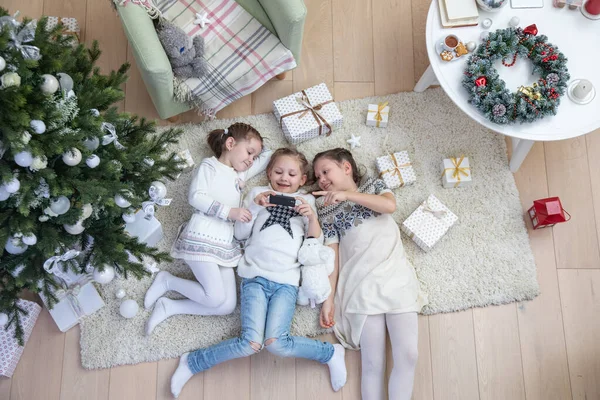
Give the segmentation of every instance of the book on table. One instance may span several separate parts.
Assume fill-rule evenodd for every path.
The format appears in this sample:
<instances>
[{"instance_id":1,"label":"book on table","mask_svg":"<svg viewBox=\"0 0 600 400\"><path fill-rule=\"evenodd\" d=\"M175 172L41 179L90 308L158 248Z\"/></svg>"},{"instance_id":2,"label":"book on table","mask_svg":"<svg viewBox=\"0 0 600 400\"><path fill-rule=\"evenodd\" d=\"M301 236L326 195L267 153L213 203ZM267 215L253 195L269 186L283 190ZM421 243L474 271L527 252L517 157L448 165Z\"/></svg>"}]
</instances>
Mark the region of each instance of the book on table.
<instances>
[{"instance_id":1,"label":"book on table","mask_svg":"<svg viewBox=\"0 0 600 400\"><path fill-rule=\"evenodd\" d=\"M440 10L441 23L443 27L451 27L474 26L478 25L478 9L475 0L438 0Z\"/></svg>"}]
</instances>

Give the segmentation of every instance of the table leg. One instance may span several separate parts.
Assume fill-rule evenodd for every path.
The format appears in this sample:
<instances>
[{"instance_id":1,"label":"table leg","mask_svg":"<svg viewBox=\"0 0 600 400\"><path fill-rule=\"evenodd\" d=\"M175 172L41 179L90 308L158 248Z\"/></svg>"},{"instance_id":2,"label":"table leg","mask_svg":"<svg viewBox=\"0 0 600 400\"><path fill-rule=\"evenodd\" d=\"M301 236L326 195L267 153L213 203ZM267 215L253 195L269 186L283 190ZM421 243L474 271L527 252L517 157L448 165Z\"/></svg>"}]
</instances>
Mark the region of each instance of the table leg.
<instances>
[{"instance_id":1,"label":"table leg","mask_svg":"<svg viewBox=\"0 0 600 400\"><path fill-rule=\"evenodd\" d=\"M430 64L423 74L414 88L414 92L422 92L430 86L439 84Z\"/></svg>"},{"instance_id":2,"label":"table leg","mask_svg":"<svg viewBox=\"0 0 600 400\"><path fill-rule=\"evenodd\" d=\"M510 171L514 173L518 171L522 163L533 146L535 142L531 140L511 138L512 148L512 155L509 163Z\"/></svg>"}]
</instances>

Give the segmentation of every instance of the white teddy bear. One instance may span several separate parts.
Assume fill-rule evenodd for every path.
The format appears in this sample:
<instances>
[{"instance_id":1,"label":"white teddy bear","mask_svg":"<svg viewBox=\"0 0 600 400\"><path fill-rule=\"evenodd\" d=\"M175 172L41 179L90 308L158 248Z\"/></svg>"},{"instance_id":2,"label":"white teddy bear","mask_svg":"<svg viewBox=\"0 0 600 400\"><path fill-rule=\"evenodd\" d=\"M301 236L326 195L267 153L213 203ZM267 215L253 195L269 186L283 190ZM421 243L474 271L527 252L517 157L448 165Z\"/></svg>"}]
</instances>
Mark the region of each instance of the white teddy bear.
<instances>
[{"instance_id":1,"label":"white teddy bear","mask_svg":"<svg viewBox=\"0 0 600 400\"><path fill-rule=\"evenodd\" d=\"M302 283L298 291L297 303L301 305L310 305L314 308L316 304L324 302L329 296L331 292L331 286L328 277L334 270L335 254L334 250L329 247L322 245L316 238L309 238L304 241L298 255L299 262L303 265L301 269L302 279Z\"/></svg>"}]
</instances>

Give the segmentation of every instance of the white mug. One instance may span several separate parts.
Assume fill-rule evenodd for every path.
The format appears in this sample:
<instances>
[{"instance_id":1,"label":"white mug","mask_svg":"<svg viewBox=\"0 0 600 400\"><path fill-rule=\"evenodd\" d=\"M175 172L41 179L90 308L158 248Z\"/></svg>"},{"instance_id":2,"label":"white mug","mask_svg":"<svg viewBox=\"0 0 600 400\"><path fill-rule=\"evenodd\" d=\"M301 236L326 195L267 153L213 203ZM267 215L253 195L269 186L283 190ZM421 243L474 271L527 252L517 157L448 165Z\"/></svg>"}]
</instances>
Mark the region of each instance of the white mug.
<instances>
[{"instance_id":1,"label":"white mug","mask_svg":"<svg viewBox=\"0 0 600 400\"><path fill-rule=\"evenodd\" d=\"M443 47L445 50L450 51L454 51L454 50L458 45L460 41L459 40L457 36L452 34L449 34L444 38ZM455 42L454 46L449 45L448 42L452 43Z\"/></svg>"}]
</instances>

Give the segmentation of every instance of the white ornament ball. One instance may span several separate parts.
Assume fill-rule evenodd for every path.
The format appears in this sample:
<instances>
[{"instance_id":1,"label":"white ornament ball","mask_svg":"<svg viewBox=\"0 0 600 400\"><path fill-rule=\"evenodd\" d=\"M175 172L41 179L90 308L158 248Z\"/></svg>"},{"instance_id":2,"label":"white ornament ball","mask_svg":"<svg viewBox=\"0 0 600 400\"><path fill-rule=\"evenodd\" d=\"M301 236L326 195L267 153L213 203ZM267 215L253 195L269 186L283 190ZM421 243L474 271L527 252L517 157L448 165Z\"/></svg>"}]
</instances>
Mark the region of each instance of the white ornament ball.
<instances>
[{"instance_id":1,"label":"white ornament ball","mask_svg":"<svg viewBox=\"0 0 600 400\"><path fill-rule=\"evenodd\" d=\"M57 79L53 76L49 74L45 74L41 76L44 80L40 88L41 89L43 93L48 94L48 95L53 94L57 91L59 87L59 83Z\"/></svg>"},{"instance_id":2,"label":"white ornament ball","mask_svg":"<svg viewBox=\"0 0 600 400\"><path fill-rule=\"evenodd\" d=\"M114 198L116 205L122 208L127 208L131 206L131 203L124 198L119 194L116 194Z\"/></svg>"},{"instance_id":3,"label":"white ornament ball","mask_svg":"<svg viewBox=\"0 0 600 400\"><path fill-rule=\"evenodd\" d=\"M126 295L126 293L124 289L121 288L116 291L115 295L117 299L121 299L125 297Z\"/></svg>"},{"instance_id":4,"label":"white ornament ball","mask_svg":"<svg viewBox=\"0 0 600 400\"><path fill-rule=\"evenodd\" d=\"M0 56L0 71L4 70L6 66L6 62L4 58Z\"/></svg>"},{"instance_id":5,"label":"white ornament ball","mask_svg":"<svg viewBox=\"0 0 600 400\"><path fill-rule=\"evenodd\" d=\"M38 220L41 222L45 222L49 220L49 216L47 215L42 215L38 217Z\"/></svg>"},{"instance_id":6,"label":"white ornament ball","mask_svg":"<svg viewBox=\"0 0 600 400\"><path fill-rule=\"evenodd\" d=\"M24 235L21 239L24 244L29 245L35 245L37 242L37 238L35 234L31 233L27 235Z\"/></svg>"},{"instance_id":7,"label":"white ornament ball","mask_svg":"<svg viewBox=\"0 0 600 400\"><path fill-rule=\"evenodd\" d=\"M143 161L147 166L151 167L153 166L155 162L152 158L146 157Z\"/></svg>"},{"instance_id":8,"label":"white ornament ball","mask_svg":"<svg viewBox=\"0 0 600 400\"><path fill-rule=\"evenodd\" d=\"M513 27L517 27L519 25L520 21L519 17L515 16L513 16L509 21L509 26Z\"/></svg>"},{"instance_id":9,"label":"white ornament ball","mask_svg":"<svg viewBox=\"0 0 600 400\"><path fill-rule=\"evenodd\" d=\"M61 90L65 92L68 92L72 90L74 86L74 84L73 80L68 74L64 73L60 72L62 73L57 73L57 76Z\"/></svg>"},{"instance_id":10,"label":"white ornament ball","mask_svg":"<svg viewBox=\"0 0 600 400\"><path fill-rule=\"evenodd\" d=\"M159 181L153 181L150 186L149 193L151 193L151 198L158 199L162 199L166 196L167 192L167 188L166 188L165 184Z\"/></svg>"},{"instance_id":11,"label":"white ornament ball","mask_svg":"<svg viewBox=\"0 0 600 400\"><path fill-rule=\"evenodd\" d=\"M53 212L50 208L51 207L48 207L43 210L43 211L47 216L51 217L55 217L59 215L59 214Z\"/></svg>"},{"instance_id":12,"label":"white ornament ball","mask_svg":"<svg viewBox=\"0 0 600 400\"><path fill-rule=\"evenodd\" d=\"M4 313L0 313L0 328L2 328L7 324L8 320L8 315Z\"/></svg>"},{"instance_id":13,"label":"white ornament ball","mask_svg":"<svg viewBox=\"0 0 600 400\"><path fill-rule=\"evenodd\" d=\"M91 116L98 117L100 114L99 110L95 109L90 109L90 113L93 115Z\"/></svg>"},{"instance_id":14,"label":"white ornament ball","mask_svg":"<svg viewBox=\"0 0 600 400\"><path fill-rule=\"evenodd\" d=\"M28 167L32 164L33 160L33 156L30 152L26 151L23 151L18 153L14 155L14 160L16 164L22 167Z\"/></svg>"},{"instance_id":15,"label":"white ornament ball","mask_svg":"<svg viewBox=\"0 0 600 400\"><path fill-rule=\"evenodd\" d=\"M9 193L16 193L20 188L20 182L15 176L12 180L7 183L3 185L4 189Z\"/></svg>"},{"instance_id":16,"label":"white ornament ball","mask_svg":"<svg viewBox=\"0 0 600 400\"><path fill-rule=\"evenodd\" d=\"M41 156L43 157L34 157L32 164L29 168L30 170L34 172L39 170L44 169L47 167L47 160L46 156Z\"/></svg>"},{"instance_id":17,"label":"white ornament ball","mask_svg":"<svg viewBox=\"0 0 600 400\"><path fill-rule=\"evenodd\" d=\"M10 196L10 194L6 189L4 185L3 185L1 186L0 187L0 201L4 201L8 199Z\"/></svg>"},{"instance_id":18,"label":"white ornament ball","mask_svg":"<svg viewBox=\"0 0 600 400\"><path fill-rule=\"evenodd\" d=\"M31 121L30 122L30 126L36 134L43 134L46 130L46 126L44 122L40 120L33 120Z\"/></svg>"},{"instance_id":19,"label":"white ornament ball","mask_svg":"<svg viewBox=\"0 0 600 400\"><path fill-rule=\"evenodd\" d=\"M92 205L88 203L82 206L82 214L81 218L84 220L88 218L92 215L93 211L93 209Z\"/></svg>"},{"instance_id":20,"label":"white ornament ball","mask_svg":"<svg viewBox=\"0 0 600 400\"><path fill-rule=\"evenodd\" d=\"M122 219L127 223L131 223L135 222L135 214L124 213L123 215L122 213Z\"/></svg>"},{"instance_id":21,"label":"white ornament ball","mask_svg":"<svg viewBox=\"0 0 600 400\"><path fill-rule=\"evenodd\" d=\"M82 159L82 155L80 151L76 148L71 148L71 149L63 154L62 158L64 163L69 166L74 166L80 163Z\"/></svg>"},{"instance_id":22,"label":"white ornament ball","mask_svg":"<svg viewBox=\"0 0 600 400\"><path fill-rule=\"evenodd\" d=\"M66 213L70 208L70 201L67 197L63 196L60 196L60 197L52 199L50 205L50 210L54 213L58 215L61 215Z\"/></svg>"},{"instance_id":23,"label":"white ornament ball","mask_svg":"<svg viewBox=\"0 0 600 400\"><path fill-rule=\"evenodd\" d=\"M106 284L110 282L114 279L115 275L115 271L113 266L108 265L104 265L104 270L101 272L98 268L94 269L93 276L94 281L95 281L101 284Z\"/></svg>"},{"instance_id":24,"label":"white ornament ball","mask_svg":"<svg viewBox=\"0 0 600 400\"><path fill-rule=\"evenodd\" d=\"M82 221L78 221L77 223L72 225L64 224L63 227L69 234L73 235L77 235L81 233L85 230L84 226L82 225Z\"/></svg>"},{"instance_id":25,"label":"white ornament ball","mask_svg":"<svg viewBox=\"0 0 600 400\"><path fill-rule=\"evenodd\" d=\"M5 250L9 253L15 255L21 254L25 252L27 249L29 247L25 244L21 243L18 239L14 238L9 238L6 243L5 246Z\"/></svg>"},{"instance_id":26,"label":"white ornament ball","mask_svg":"<svg viewBox=\"0 0 600 400\"><path fill-rule=\"evenodd\" d=\"M99 142L100 144L98 137L92 137L90 138L86 138L83 142L83 146L87 149L91 151L96 150L99 146Z\"/></svg>"},{"instance_id":27,"label":"white ornament ball","mask_svg":"<svg viewBox=\"0 0 600 400\"><path fill-rule=\"evenodd\" d=\"M469 41L468 43L467 41L466 47L469 52L473 52L476 49L477 45L474 41Z\"/></svg>"},{"instance_id":28,"label":"white ornament ball","mask_svg":"<svg viewBox=\"0 0 600 400\"><path fill-rule=\"evenodd\" d=\"M121 316L128 319L132 318L136 316L139 310L139 308L138 303L131 299L129 299L122 302L119 309Z\"/></svg>"},{"instance_id":29,"label":"white ornament ball","mask_svg":"<svg viewBox=\"0 0 600 400\"><path fill-rule=\"evenodd\" d=\"M93 154L86 159L86 165L90 168L96 168L100 163L100 159L97 155Z\"/></svg>"}]
</instances>

